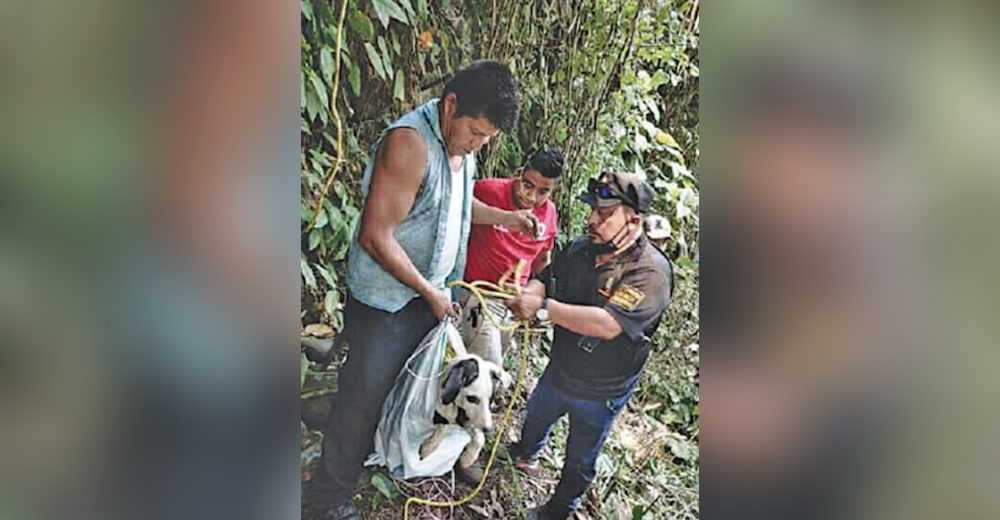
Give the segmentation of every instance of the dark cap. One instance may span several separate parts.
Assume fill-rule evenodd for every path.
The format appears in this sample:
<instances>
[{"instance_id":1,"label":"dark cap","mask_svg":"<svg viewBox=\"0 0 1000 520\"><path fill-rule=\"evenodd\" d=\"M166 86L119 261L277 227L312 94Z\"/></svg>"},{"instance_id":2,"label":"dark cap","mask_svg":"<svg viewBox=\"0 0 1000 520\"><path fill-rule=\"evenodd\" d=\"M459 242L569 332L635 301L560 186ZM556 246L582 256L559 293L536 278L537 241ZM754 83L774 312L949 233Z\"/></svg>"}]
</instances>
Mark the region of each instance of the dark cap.
<instances>
[{"instance_id":1,"label":"dark cap","mask_svg":"<svg viewBox=\"0 0 1000 520\"><path fill-rule=\"evenodd\" d=\"M611 207L622 203L640 213L646 213L650 210L654 196L653 188L637 175L628 173L613 172L603 174L600 179L591 179L588 183L587 191L582 194L578 198L595 208Z\"/></svg>"}]
</instances>

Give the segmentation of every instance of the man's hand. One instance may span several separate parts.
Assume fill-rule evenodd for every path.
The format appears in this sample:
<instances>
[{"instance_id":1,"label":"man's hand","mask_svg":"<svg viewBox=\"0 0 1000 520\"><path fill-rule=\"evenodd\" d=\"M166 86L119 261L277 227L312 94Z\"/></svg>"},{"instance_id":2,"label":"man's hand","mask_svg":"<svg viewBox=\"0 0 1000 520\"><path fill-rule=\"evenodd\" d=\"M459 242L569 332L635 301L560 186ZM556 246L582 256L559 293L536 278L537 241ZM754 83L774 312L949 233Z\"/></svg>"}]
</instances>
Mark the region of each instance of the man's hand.
<instances>
[{"instance_id":1,"label":"man's hand","mask_svg":"<svg viewBox=\"0 0 1000 520\"><path fill-rule=\"evenodd\" d=\"M479 225L499 225L514 231L522 232L539 238L541 227L537 218L530 209L509 211L487 205L474 196L472 206L472 223Z\"/></svg>"},{"instance_id":2,"label":"man's hand","mask_svg":"<svg viewBox=\"0 0 1000 520\"><path fill-rule=\"evenodd\" d=\"M534 319L537 311L541 308L543 297L537 294L530 292L526 292L507 301L506 304L512 311L516 319L520 320L527 319Z\"/></svg>"},{"instance_id":3,"label":"man's hand","mask_svg":"<svg viewBox=\"0 0 1000 520\"><path fill-rule=\"evenodd\" d=\"M538 218L529 210L507 211L504 216L504 226L511 230L525 233L534 237L538 228Z\"/></svg>"},{"instance_id":4,"label":"man's hand","mask_svg":"<svg viewBox=\"0 0 1000 520\"><path fill-rule=\"evenodd\" d=\"M439 321L444 319L446 315L456 320L460 317L454 307L447 291L435 290L424 296L432 310L435 316Z\"/></svg>"}]
</instances>

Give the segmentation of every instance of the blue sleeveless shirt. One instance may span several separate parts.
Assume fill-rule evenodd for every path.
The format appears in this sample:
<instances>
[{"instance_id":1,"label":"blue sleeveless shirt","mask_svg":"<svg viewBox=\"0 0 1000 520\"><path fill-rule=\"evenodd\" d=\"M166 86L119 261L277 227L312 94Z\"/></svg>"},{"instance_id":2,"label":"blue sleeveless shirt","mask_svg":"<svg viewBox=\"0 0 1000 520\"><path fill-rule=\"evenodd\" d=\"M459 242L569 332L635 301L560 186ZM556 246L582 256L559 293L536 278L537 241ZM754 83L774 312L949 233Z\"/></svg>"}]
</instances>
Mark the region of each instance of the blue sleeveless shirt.
<instances>
[{"instance_id":1,"label":"blue sleeveless shirt","mask_svg":"<svg viewBox=\"0 0 1000 520\"><path fill-rule=\"evenodd\" d=\"M452 177L445 145L439 124L439 99L433 99L400 118L385 129L370 149L369 160L363 176L362 191L366 201L369 193L376 152L381 141L388 132L397 128L413 128L423 137L427 151L427 164L422 183L410 212L394 230L394 236L419 272L435 287L443 290L448 282L461 279L464 273L468 239L471 223L472 190L476 169L474 154L467 154L464 163L464 189L458 193L452 193ZM419 295L382 268L359 244L360 225L352 237L348 256L347 283L352 296L363 304L389 312L397 312ZM452 196L463 197L461 221L450 225L460 225L459 246L454 268L448 276L435 275L435 266L442 260L446 231L449 201Z\"/></svg>"}]
</instances>

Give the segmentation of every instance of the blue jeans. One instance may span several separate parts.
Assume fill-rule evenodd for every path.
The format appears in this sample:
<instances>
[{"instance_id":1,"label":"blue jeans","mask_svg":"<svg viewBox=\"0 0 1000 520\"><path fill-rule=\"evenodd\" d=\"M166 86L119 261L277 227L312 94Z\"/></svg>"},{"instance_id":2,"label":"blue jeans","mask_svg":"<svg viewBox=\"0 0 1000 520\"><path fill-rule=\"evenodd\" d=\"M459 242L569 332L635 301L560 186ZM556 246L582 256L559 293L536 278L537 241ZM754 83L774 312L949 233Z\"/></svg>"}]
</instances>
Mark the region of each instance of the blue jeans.
<instances>
[{"instance_id":1,"label":"blue jeans","mask_svg":"<svg viewBox=\"0 0 1000 520\"><path fill-rule=\"evenodd\" d=\"M324 433L321 461L311 484L311 503L321 507L336 506L350 499L362 469L363 462L373 449L373 439L381 413L381 407L406 361L421 341L439 322L423 298L416 298L399 311L390 313L367 306L349 296L344 318L349 347L346 363L339 369L338 390L333 399L332 407Z\"/></svg>"},{"instance_id":2,"label":"blue jeans","mask_svg":"<svg viewBox=\"0 0 1000 520\"><path fill-rule=\"evenodd\" d=\"M583 399L563 391L553 383L550 370L546 369L527 403L526 415L520 442L515 450L515 455L524 460L535 461L547 442L552 426L561 416L568 413L570 425L565 460L558 485L548 504L549 509L558 515L567 515L579 507L581 498L592 482L596 473L596 460L607 437L614 420L632 396L635 386L630 387L622 397L605 400Z\"/></svg>"}]
</instances>

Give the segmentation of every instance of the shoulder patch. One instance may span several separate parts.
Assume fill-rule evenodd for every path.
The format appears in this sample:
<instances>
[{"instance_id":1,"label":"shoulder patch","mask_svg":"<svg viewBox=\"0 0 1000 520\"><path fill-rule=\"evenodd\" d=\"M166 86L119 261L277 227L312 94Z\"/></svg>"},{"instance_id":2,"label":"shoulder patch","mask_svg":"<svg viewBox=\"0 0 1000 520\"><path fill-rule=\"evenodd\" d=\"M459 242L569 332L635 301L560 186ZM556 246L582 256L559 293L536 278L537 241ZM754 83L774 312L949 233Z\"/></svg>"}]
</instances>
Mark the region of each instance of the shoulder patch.
<instances>
[{"instance_id":1,"label":"shoulder patch","mask_svg":"<svg viewBox=\"0 0 1000 520\"><path fill-rule=\"evenodd\" d=\"M633 311L646 296L643 292L628 284L622 283L617 289L610 299L610 303L628 311Z\"/></svg>"}]
</instances>

